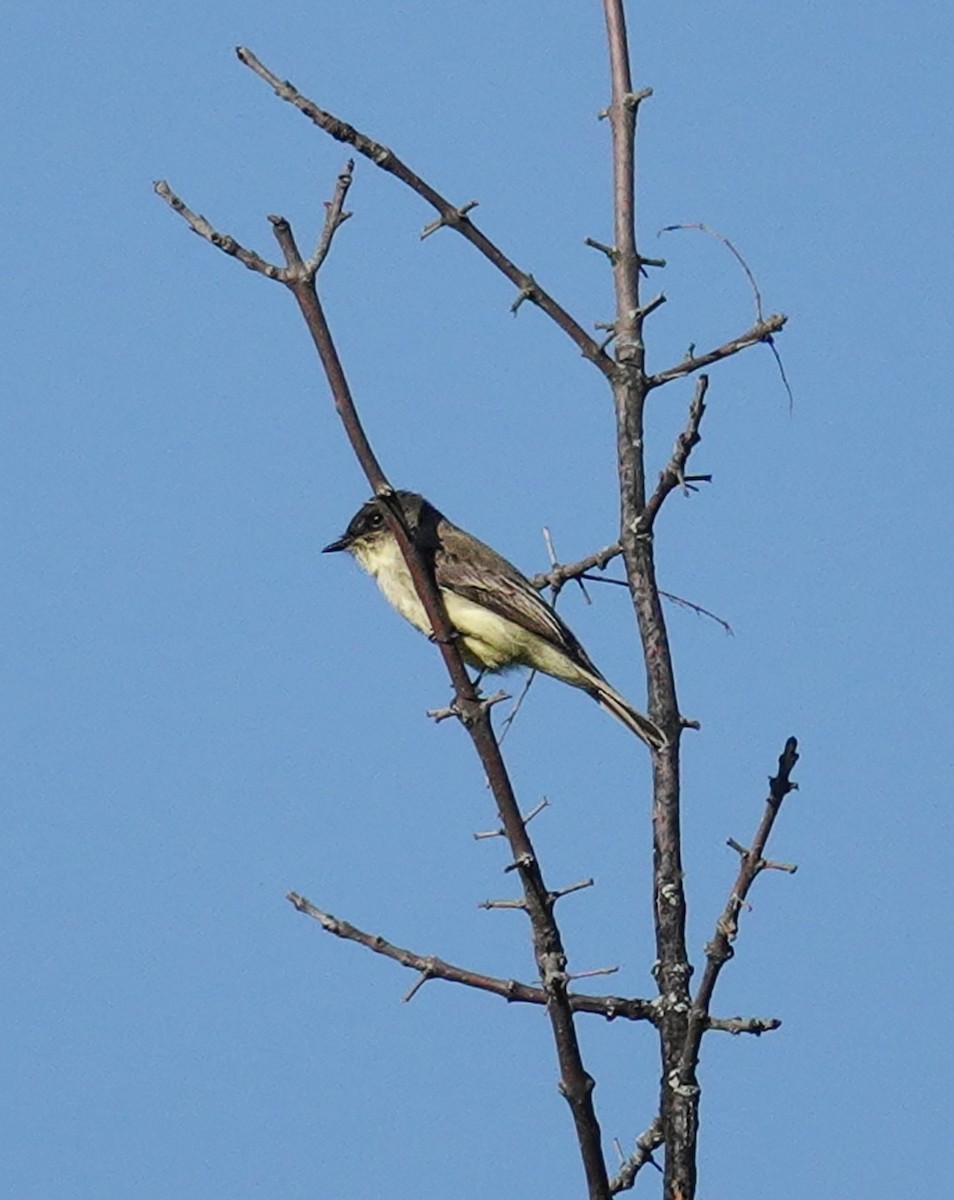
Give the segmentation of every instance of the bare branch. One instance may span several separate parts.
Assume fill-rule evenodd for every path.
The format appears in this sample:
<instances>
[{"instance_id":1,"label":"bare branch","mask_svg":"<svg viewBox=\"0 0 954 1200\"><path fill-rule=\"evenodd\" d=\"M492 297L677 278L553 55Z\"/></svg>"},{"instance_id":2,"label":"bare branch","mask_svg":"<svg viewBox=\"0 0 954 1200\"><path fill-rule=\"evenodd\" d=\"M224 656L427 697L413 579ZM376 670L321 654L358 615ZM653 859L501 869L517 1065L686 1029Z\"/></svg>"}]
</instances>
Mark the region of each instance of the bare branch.
<instances>
[{"instance_id":1,"label":"bare branch","mask_svg":"<svg viewBox=\"0 0 954 1200\"><path fill-rule=\"evenodd\" d=\"M559 899L576 892L582 890L592 887L595 882L593 878L587 878L552 892L551 897L552 900Z\"/></svg>"},{"instance_id":2,"label":"bare branch","mask_svg":"<svg viewBox=\"0 0 954 1200\"><path fill-rule=\"evenodd\" d=\"M721 346L702 355L689 354L682 362L664 371L648 376L646 382L647 388L652 389L705 368L714 363L736 354L750 346L763 342L771 343L772 335L780 331L785 325L788 318L782 314L773 314L764 320L758 322L749 330Z\"/></svg>"},{"instance_id":3,"label":"bare branch","mask_svg":"<svg viewBox=\"0 0 954 1200\"><path fill-rule=\"evenodd\" d=\"M686 427L678 436L671 456L659 479L654 491L649 498L638 519L637 535L646 535L651 532L655 519L666 497L677 487L686 488L685 468L692 451L701 439L700 428L705 411L705 397L708 387L709 377L703 374L698 380L690 407Z\"/></svg>"},{"instance_id":4,"label":"bare branch","mask_svg":"<svg viewBox=\"0 0 954 1200\"><path fill-rule=\"evenodd\" d=\"M781 1027L782 1021L776 1018L719 1018L709 1017L706 1026L706 1030L726 1032L736 1036L743 1034L750 1034L758 1037L763 1033L773 1031Z\"/></svg>"},{"instance_id":5,"label":"bare branch","mask_svg":"<svg viewBox=\"0 0 954 1200\"><path fill-rule=\"evenodd\" d=\"M659 588L659 596L679 607L685 608L705 618L713 621L722 627L726 634L732 636L733 630L728 622L711 611L696 603ZM584 574L578 577L583 580L622 587L629 587L628 581L613 577Z\"/></svg>"},{"instance_id":6,"label":"bare branch","mask_svg":"<svg viewBox=\"0 0 954 1200\"><path fill-rule=\"evenodd\" d=\"M609 50L612 99L607 112L611 129L613 149L613 187L614 241L612 262L617 301L615 324L617 337L617 361L629 361L634 351L641 351L639 290L640 258L636 243L635 220L635 128L639 101L649 93L634 94L632 87L623 0L603 0Z\"/></svg>"},{"instance_id":7,"label":"bare branch","mask_svg":"<svg viewBox=\"0 0 954 1200\"><path fill-rule=\"evenodd\" d=\"M530 578L531 585L540 590L549 586L557 595L568 580L580 577L595 567L602 570L615 558L622 554L621 542L617 541L581 559L566 565L554 565L550 571L536 574Z\"/></svg>"},{"instance_id":8,"label":"bare branch","mask_svg":"<svg viewBox=\"0 0 954 1200\"><path fill-rule=\"evenodd\" d=\"M733 630L729 622L709 610L694 602L669 592L660 589L660 596L679 607L685 608L720 625L729 636L733 636Z\"/></svg>"},{"instance_id":9,"label":"bare branch","mask_svg":"<svg viewBox=\"0 0 954 1200\"><path fill-rule=\"evenodd\" d=\"M227 255L235 258L249 269L272 279L285 282L285 273L282 268L270 263L255 252L244 248L232 236L216 231L205 217L192 211L171 189L165 180L154 182L154 191L177 213L183 218L194 232Z\"/></svg>"},{"instance_id":10,"label":"bare branch","mask_svg":"<svg viewBox=\"0 0 954 1200\"><path fill-rule=\"evenodd\" d=\"M585 358L594 363L608 378L615 368L613 362L600 348L598 344L562 306L526 272L517 267L470 219L468 213L475 206L473 201L461 207L452 204L412 170L388 148L323 109L302 94L290 83L282 80L261 63L250 50L238 46L236 53L240 61L271 86L279 97L295 107L333 138L349 144L380 168L396 177L435 209L439 215L439 223L456 230L493 264L518 290L520 297L532 301L571 338Z\"/></svg>"},{"instance_id":11,"label":"bare branch","mask_svg":"<svg viewBox=\"0 0 954 1200\"><path fill-rule=\"evenodd\" d=\"M665 1195L691 1197L695 1192L699 1091L696 1072L702 1038L708 1030L757 1036L780 1026L776 1018L711 1017L710 1008L719 973L729 958L749 889L762 870L795 871L794 865L765 859L764 850L798 758L795 738L786 742L761 823L750 848L729 839L740 858L738 876L706 949L706 968L694 998L690 993L680 827L679 734L696 723L680 715L661 597L712 614L658 589L651 536L655 519L670 492L710 477L686 475L688 461L700 435L708 378L699 377L685 427L648 499L644 430L646 401L654 388L699 371L758 342L768 342L792 399L773 337L787 322L782 314L764 317L755 278L734 246L720 234L697 225L723 242L741 263L755 292L757 322L748 332L700 356L691 348L682 362L654 375L647 374L642 322L666 300L662 293L643 304L639 291L646 266L666 264L639 254L635 217L635 139L637 112L652 89L633 90L623 0L603 0L613 96L605 113L612 131L614 218L612 246L587 239L612 265L616 304L607 339L599 345L532 277L513 263L469 219L477 201L455 207L387 148L315 104L265 67L248 49L237 49L239 60L330 136L349 145L415 192L438 213L420 234L425 238L447 225L475 246L518 289L512 312L528 300L540 307L602 373L612 387L617 419L617 455L622 513L620 540L576 563L560 567L547 532L551 566L533 582L558 594L568 579L624 583L588 574L622 553L645 658L650 716L667 734L669 743L653 751L653 880L658 996L654 1001L575 994L570 981L617 970L606 967L571 975L554 911L556 899L593 884L590 878L555 891L548 890L526 827L547 801L521 816L490 720L490 708L504 693L482 700L467 671L429 563L406 526L403 512L364 432L315 287L315 276L328 255L336 231L349 217L343 206L352 180L353 161L340 174L312 257L303 259L290 224L281 216L269 217L286 264L280 268L216 230L161 182L155 190L197 234L253 271L280 282L293 293L313 339L349 440L374 492L382 502L454 687L454 703L437 717L456 715L471 736L496 802L512 860L505 870L519 872L523 894L516 899L486 900L480 907L523 909L531 921L538 986L483 975L396 946L316 908L294 892L287 899L328 931L400 963L418 976L403 998L407 1002L431 979L441 979L544 1008L551 1027L560 1067L560 1089L570 1105L591 1200L601 1200L630 1187L659 1144L666 1144ZM578 1012L652 1022L659 1031L664 1067L658 1115L612 1180L608 1179L592 1097L594 1082L583 1065L574 1019Z\"/></svg>"},{"instance_id":12,"label":"bare branch","mask_svg":"<svg viewBox=\"0 0 954 1200\"><path fill-rule=\"evenodd\" d=\"M335 232L352 214L343 211L344 201L351 183L354 164L350 159L338 177L333 200L326 203L326 218L314 255L306 262L302 260L288 222L282 217L270 217L274 232L286 259L286 266L282 268L270 263L255 252L245 249L230 235L220 233L202 216L193 212L164 180L154 183L154 190L176 212L184 219L192 230L211 244L239 261L249 269L291 287L297 278L314 277L327 256Z\"/></svg>"},{"instance_id":13,"label":"bare branch","mask_svg":"<svg viewBox=\"0 0 954 1200\"><path fill-rule=\"evenodd\" d=\"M510 312L515 316L522 305L528 300L532 301L536 300L539 290L537 283L532 275L526 275L526 282L522 284L517 296L510 306Z\"/></svg>"},{"instance_id":14,"label":"bare branch","mask_svg":"<svg viewBox=\"0 0 954 1200\"><path fill-rule=\"evenodd\" d=\"M658 1009L655 1001L608 996L596 996L582 995L574 992L569 994L574 1012L586 1013L601 1016L608 1020L620 1018L633 1021L647 1021L656 1025L658 1018Z\"/></svg>"},{"instance_id":15,"label":"bare branch","mask_svg":"<svg viewBox=\"0 0 954 1200\"><path fill-rule=\"evenodd\" d=\"M790 778L799 757L796 738L790 737L779 758L778 773L769 780L770 788L762 818L750 848L746 849L733 840L732 846L740 856L739 872L719 919L712 939L706 946L706 968L692 1004L686 1038L678 1068L670 1080L671 1087L691 1090L696 1088L696 1070L701 1042L706 1029L725 1027L710 1018L709 1013L713 993L722 968L733 955L732 943L737 935L739 916L746 903L748 893L757 876L769 866L763 855L784 798L798 786ZM751 1027L739 1031L752 1032Z\"/></svg>"},{"instance_id":16,"label":"bare branch","mask_svg":"<svg viewBox=\"0 0 954 1200\"><path fill-rule=\"evenodd\" d=\"M590 248L596 249L605 255L611 264L615 265L618 260L619 251L615 247L607 245L587 236L584 241L585 245Z\"/></svg>"},{"instance_id":17,"label":"bare branch","mask_svg":"<svg viewBox=\"0 0 954 1200\"><path fill-rule=\"evenodd\" d=\"M510 711L501 723L498 741L502 745L510 731L536 678L536 670L530 670L527 674L520 692Z\"/></svg>"},{"instance_id":18,"label":"bare branch","mask_svg":"<svg viewBox=\"0 0 954 1200\"><path fill-rule=\"evenodd\" d=\"M290 286L295 282L307 280L308 276L307 270L290 224L284 216L272 214L268 218L272 226L273 233L286 260L285 282Z\"/></svg>"},{"instance_id":19,"label":"bare branch","mask_svg":"<svg viewBox=\"0 0 954 1200\"><path fill-rule=\"evenodd\" d=\"M763 859L759 865L761 870L774 870L793 875L797 872L798 868L797 864L787 863Z\"/></svg>"},{"instance_id":20,"label":"bare branch","mask_svg":"<svg viewBox=\"0 0 954 1200\"><path fill-rule=\"evenodd\" d=\"M401 998L402 1003L409 1003L425 983L429 981L433 976L429 963L422 971L418 979Z\"/></svg>"},{"instance_id":21,"label":"bare branch","mask_svg":"<svg viewBox=\"0 0 954 1200\"><path fill-rule=\"evenodd\" d=\"M344 211L344 202L353 179L354 159L349 159L338 177L333 198L330 202L326 202L326 219L314 253L306 265L311 274L317 273L328 254L335 232L352 214Z\"/></svg>"},{"instance_id":22,"label":"bare branch","mask_svg":"<svg viewBox=\"0 0 954 1200\"><path fill-rule=\"evenodd\" d=\"M460 984L498 996L512 1003L524 1003L545 1007L549 998L543 988L508 979L492 977L456 966L432 955L424 956L394 945L379 935L371 934L318 908L299 894L292 892L286 897L297 910L318 922L324 930L345 940L351 941L421 974L422 978L413 986L413 993L429 979L437 979ZM607 1020L620 1019L656 1022L656 1007L654 1001L610 996L591 996L568 992L567 997L574 1012L601 1016ZM583 972L573 978L581 978L603 972ZM412 994L406 994L404 1000L410 999Z\"/></svg>"},{"instance_id":23,"label":"bare branch","mask_svg":"<svg viewBox=\"0 0 954 1200\"><path fill-rule=\"evenodd\" d=\"M558 561L550 528L543 526L543 535L552 570L558 567ZM583 582L583 576L579 575L575 577L581 593L587 605L592 605L591 600ZM559 593L559 588L551 586L552 600L555 606Z\"/></svg>"},{"instance_id":24,"label":"bare branch","mask_svg":"<svg viewBox=\"0 0 954 1200\"><path fill-rule=\"evenodd\" d=\"M643 320L650 315L665 303L667 302L667 298L664 293L660 293L649 301L642 305L639 311L640 318Z\"/></svg>"}]
</instances>

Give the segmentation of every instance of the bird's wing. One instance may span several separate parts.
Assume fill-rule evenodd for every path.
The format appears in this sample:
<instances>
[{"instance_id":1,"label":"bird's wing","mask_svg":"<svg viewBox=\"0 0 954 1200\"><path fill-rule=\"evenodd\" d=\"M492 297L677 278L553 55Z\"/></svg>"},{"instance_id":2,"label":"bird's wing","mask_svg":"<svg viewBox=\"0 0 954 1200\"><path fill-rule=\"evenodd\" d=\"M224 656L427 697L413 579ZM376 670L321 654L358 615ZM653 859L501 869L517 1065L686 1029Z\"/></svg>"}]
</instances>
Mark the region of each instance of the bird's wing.
<instances>
[{"instance_id":1,"label":"bird's wing","mask_svg":"<svg viewBox=\"0 0 954 1200\"><path fill-rule=\"evenodd\" d=\"M520 571L490 547L481 543L483 552L481 565L476 568L458 529L445 519L440 530L442 544L434 559L435 577L439 585L512 621L543 639L566 654L572 660L598 677L602 677L575 636L552 606L548 604Z\"/></svg>"}]
</instances>

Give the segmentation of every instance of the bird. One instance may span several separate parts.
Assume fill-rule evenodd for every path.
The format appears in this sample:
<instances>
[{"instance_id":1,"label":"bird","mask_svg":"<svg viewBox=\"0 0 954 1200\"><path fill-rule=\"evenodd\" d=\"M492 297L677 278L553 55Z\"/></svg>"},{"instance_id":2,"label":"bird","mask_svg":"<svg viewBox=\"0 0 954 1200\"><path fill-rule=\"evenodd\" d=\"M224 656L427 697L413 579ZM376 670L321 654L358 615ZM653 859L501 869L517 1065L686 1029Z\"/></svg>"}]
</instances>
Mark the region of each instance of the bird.
<instances>
[{"instance_id":1,"label":"bird","mask_svg":"<svg viewBox=\"0 0 954 1200\"><path fill-rule=\"evenodd\" d=\"M559 614L515 566L489 546L454 524L420 494L400 489L390 495L399 504L406 526L432 574L442 597L449 622L459 636L462 656L469 665L492 673L525 666L585 691L650 747L658 751L668 745L668 739L656 723L633 707L603 676ZM383 595L404 618L430 638L432 629L397 540L388 523L385 500L378 495L365 502L350 521L344 534L323 548L323 553L347 551L376 581Z\"/></svg>"}]
</instances>

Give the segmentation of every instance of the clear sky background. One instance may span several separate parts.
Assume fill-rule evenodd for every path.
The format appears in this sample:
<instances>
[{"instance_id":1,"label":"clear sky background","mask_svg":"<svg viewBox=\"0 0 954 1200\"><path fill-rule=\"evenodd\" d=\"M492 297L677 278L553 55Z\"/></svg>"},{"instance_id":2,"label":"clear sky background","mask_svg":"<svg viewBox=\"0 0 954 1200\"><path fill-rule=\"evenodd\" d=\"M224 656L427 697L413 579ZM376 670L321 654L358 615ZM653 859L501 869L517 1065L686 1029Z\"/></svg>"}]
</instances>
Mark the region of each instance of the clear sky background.
<instances>
[{"instance_id":1,"label":"clear sky background","mask_svg":"<svg viewBox=\"0 0 954 1200\"><path fill-rule=\"evenodd\" d=\"M609 270L583 238L611 239L604 32L598 3L486 3L71 4L41 0L10 11L0 55L5 168L2 195L4 768L2 1193L21 1200L455 1197L583 1195L582 1178L542 1014L435 981L402 1006L411 973L324 933L284 901L287 889L400 944L498 975L533 978L525 918L476 906L514 891L503 844L471 839L495 821L468 739L423 715L449 695L440 660L348 561L318 554L367 495L290 296L201 243L151 192L160 176L224 230L274 256L266 213L283 212L309 242L346 154L234 60L240 42L315 99L392 146L453 199L479 198L478 222L588 326L613 314ZM658 528L661 584L730 620L734 637L688 612L669 609L683 708L704 727L685 739L685 816L691 947L697 963L737 868L725 837L749 840L785 736L797 734L803 756L771 850L801 869L760 879L715 1011L782 1017L782 1029L760 1040L711 1035L704 1045L703 1194L745 1200L931 1195L948 1176L951 1125L952 423L951 371L954 13L947 3L849 3L629 4L636 79L656 90L640 117L640 224L644 250L670 260L657 282L670 298L648 327L653 369L747 329L755 316L747 281L722 246L698 234L654 235L673 221L705 221L734 239L758 276L767 310L791 315L779 344L795 395L793 412L764 346L713 371L703 441L692 462L716 482L689 500L673 495ZM530 572L545 566L544 524L567 560L613 540L616 524L612 411L602 378L536 310L510 315L511 286L453 234L417 240L430 211L362 159L322 291L368 431L393 480L418 489ZM587 990L653 995L647 755L585 697L541 680L505 747L523 805L552 800L532 828L551 884L598 880L560 909L573 969L621 968ZM658 1068L651 1029L587 1019L581 1033L605 1135L627 1145L653 1118ZM570 588L562 610L607 676L640 703L644 687L625 593L593 586L591 608ZM664 462L692 391L688 381L655 395L650 420L654 471Z\"/></svg>"}]
</instances>

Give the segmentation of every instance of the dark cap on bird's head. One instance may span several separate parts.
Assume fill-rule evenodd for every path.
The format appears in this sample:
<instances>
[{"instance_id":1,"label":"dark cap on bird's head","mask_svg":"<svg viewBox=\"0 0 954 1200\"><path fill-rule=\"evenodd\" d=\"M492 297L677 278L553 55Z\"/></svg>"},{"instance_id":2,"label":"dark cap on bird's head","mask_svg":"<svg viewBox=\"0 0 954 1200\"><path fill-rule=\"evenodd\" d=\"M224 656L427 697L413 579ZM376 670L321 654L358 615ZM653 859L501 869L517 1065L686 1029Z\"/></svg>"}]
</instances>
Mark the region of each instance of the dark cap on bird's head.
<instances>
[{"instance_id":1,"label":"dark cap on bird's head","mask_svg":"<svg viewBox=\"0 0 954 1200\"><path fill-rule=\"evenodd\" d=\"M322 548L323 553L350 550L356 541L376 538L379 532L389 532L385 516L386 500L376 496L367 501L350 521L344 535ZM410 530L416 533L420 525L432 524L441 517L421 495L404 490L398 490L392 494L399 502L406 523ZM422 520L425 514L434 516L429 520Z\"/></svg>"}]
</instances>

